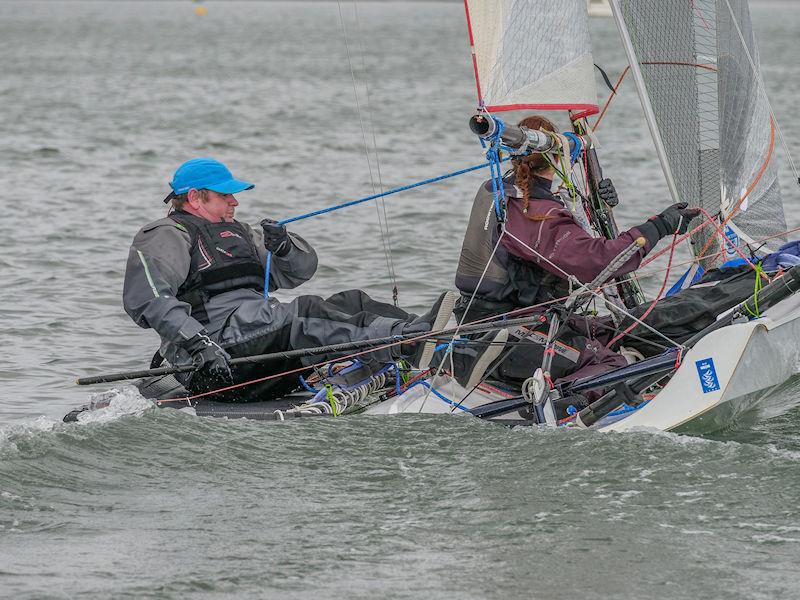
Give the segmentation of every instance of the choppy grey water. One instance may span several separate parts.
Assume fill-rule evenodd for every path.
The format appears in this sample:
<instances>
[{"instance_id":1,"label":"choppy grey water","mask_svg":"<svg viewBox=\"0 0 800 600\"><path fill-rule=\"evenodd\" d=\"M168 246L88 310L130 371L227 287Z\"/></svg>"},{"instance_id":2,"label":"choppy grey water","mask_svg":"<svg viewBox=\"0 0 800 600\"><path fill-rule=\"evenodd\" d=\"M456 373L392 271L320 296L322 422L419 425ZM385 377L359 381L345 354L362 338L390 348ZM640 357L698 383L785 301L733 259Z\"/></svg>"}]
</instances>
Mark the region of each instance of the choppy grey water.
<instances>
[{"instance_id":1,"label":"choppy grey water","mask_svg":"<svg viewBox=\"0 0 800 600\"><path fill-rule=\"evenodd\" d=\"M337 3L210 3L202 18L188 2L8 2L0 3L0 187L3 199L0 247L0 597L111 597L450 598L787 598L800 596L800 417L797 381L784 386L773 411L755 414L735 431L703 439L666 434L514 431L456 417L354 418L273 425L206 420L154 409L127 386L100 391L114 396L116 408L76 427L58 424L65 411L88 400L91 392L71 384L78 374L139 368L156 346L156 335L135 327L120 307L122 273L130 239L140 225L161 216L168 181L177 163L196 155L214 155L258 187L240 196L239 218L286 217L371 193L374 185L395 186L481 162L479 148L465 126L475 102L461 3L358 3L358 24L351 3L341 5L369 145L374 131L379 160L367 160ZM469 204L481 175L475 174L395 197L386 203L401 304L420 310L451 283ZM295 229L314 242L322 262L316 278L297 292L325 294L355 286L387 299L390 287L374 205L366 205L298 223ZM630 81L602 127L603 161L624 199L617 214L622 225L632 226L664 204L667 195ZM794 3L756 3L753 12L766 84L786 136L795 147L800 134L793 111L800 90L797 45L800 11ZM596 59L614 78L625 64L612 22L592 21ZM790 227L799 225L797 188L783 169Z\"/></svg>"}]
</instances>

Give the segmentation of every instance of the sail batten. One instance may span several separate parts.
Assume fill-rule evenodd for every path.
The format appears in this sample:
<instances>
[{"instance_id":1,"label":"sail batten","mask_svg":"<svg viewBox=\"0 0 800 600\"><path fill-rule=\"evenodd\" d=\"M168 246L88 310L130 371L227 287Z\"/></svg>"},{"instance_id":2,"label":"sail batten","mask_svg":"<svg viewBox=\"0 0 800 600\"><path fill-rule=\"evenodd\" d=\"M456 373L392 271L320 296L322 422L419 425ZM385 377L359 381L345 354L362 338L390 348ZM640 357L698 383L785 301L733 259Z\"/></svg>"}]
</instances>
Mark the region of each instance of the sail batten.
<instances>
[{"instance_id":1,"label":"sail batten","mask_svg":"<svg viewBox=\"0 0 800 600\"><path fill-rule=\"evenodd\" d=\"M562 3L549 0L464 0L480 107L490 112L526 109L531 110L569 110L592 114L598 111L594 79L594 70L588 26L588 17L585 3L576 1Z\"/></svg>"}]
</instances>

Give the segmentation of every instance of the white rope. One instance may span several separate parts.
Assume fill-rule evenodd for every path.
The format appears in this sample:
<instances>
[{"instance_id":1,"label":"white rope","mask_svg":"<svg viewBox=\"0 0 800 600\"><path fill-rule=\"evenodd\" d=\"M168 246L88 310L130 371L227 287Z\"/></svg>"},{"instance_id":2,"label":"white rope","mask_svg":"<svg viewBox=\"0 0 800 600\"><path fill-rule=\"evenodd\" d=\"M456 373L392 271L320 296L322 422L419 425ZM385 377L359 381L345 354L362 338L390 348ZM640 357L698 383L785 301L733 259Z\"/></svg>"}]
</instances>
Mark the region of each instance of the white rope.
<instances>
[{"instance_id":1,"label":"white rope","mask_svg":"<svg viewBox=\"0 0 800 600\"><path fill-rule=\"evenodd\" d=\"M366 103L376 159L376 168L378 180L378 186L376 184L370 157L370 149L359 96L357 80L349 46L347 30L342 10L341 1L337 0L337 4L345 48L353 86L355 101L359 119L365 155L367 162L373 193L377 193L379 188L382 193L383 189L378 152L370 101L369 87L366 81L366 67L363 46L360 39L360 35L356 37L361 53L362 67L365 71ZM396 275L391 250L388 219L385 206L385 200L381 199L380 203L383 209L383 215L381 215L381 207L376 203L380 235L388 272L393 288L393 299L397 288ZM358 17L356 0L352 0L356 25L356 33L360 34L360 24Z\"/></svg>"},{"instance_id":2,"label":"white rope","mask_svg":"<svg viewBox=\"0 0 800 600\"><path fill-rule=\"evenodd\" d=\"M380 160L371 105L371 98L369 82L370 76L366 62L358 8L358 0L353 0L357 34L357 39L361 54L362 69L365 75L364 82L367 101L367 108L374 151L380 193L384 191L382 179ZM395 291L397 287L396 275L391 240L390 229L385 199L381 198L379 202L380 206L376 203L376 210L378 210L378 218L387 261L387 268ZM381 223L381 211L383 215L383 223ZM397 298L395 297L394 301L397 306ZM385 237L383 228L385 223Z\"/></svg>"},{"instance_id":3,"label":"white rope","mask_svg":"<svg viewBox=\"0 0 800 600\"><path fill-rule=\"evenodd\" d=\"M682 346L633 315L628 311L621 307L615 307L616 310L657 335L669 343L678 348L682 348ZM507 235L541 259L548 263L563 274L568 280L571 276L557 265L533 249L527 244L506 230ZM594 290L586 288L588 293L604 301L604 296L599 294Z\"/></svg>"},{"instance_id":4,"label":"white rope","mask_svg":"<svg viewBox=\"0 0 800 600\"><path fill-rule=\"evenodd\" d=\"M503 227L496 243L472 294L462 317L457 324L457 326L450 340L449 345L455 341L477 293L483 281L505 233L505 228ZM444 365L444 360L439 363L436 373L433 377L420 406L418 413L421 413L423 408L435 386L435 379L439 376ZM450 351L447 355L450 359L450 364L451 370L453 370L452 355ZM454 404L458 405L459 401Z\"/></svg>"}]
</instances>

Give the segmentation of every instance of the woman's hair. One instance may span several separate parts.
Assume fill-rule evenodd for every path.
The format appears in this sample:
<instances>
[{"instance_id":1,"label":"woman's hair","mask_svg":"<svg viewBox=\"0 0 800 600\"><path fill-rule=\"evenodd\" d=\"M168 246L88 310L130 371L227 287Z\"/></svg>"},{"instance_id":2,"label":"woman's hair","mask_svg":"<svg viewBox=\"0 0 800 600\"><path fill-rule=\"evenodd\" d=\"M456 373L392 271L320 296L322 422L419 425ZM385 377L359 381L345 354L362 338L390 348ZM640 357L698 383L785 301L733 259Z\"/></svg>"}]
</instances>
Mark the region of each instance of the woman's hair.
<instances>
[{"instance_id":1,"label":"woman's hair","mask_svg":"<svg viewBox=\"0 0 800 600\"><path fill-rule=\"evenodd\" d=\"M523 213L527 214L529 202L529 190L531 177L544 173L551 167L543 153L534 153L527 156L513 158L512 162L516 185L522 191L522 199ZM532 130L542 130L557 133L557 128L551 121L539 114L522 119L517 125ZM528 217L534 220L541 220L534 217Z\"/></svg>"}]
</instances>

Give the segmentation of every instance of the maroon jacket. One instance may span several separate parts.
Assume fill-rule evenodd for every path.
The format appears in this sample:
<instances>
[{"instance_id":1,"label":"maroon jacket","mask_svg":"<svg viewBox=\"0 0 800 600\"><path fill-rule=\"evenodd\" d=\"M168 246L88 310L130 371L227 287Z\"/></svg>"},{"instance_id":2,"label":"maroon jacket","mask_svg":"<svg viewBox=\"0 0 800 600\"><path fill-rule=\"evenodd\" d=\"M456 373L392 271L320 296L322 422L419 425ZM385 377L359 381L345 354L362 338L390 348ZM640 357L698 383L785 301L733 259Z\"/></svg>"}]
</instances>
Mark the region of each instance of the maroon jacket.
<instances>
[{"instance_id":1,"label":"maroon jacket","mask_svg":"<svg viewBox=\"0 0 800 600\"><path fill-rule=\"evenodd\" d=\"M574 276L583 283L588 283L595 279L612 260L638 237L643 237L643 233L636 227L622 233L614 240L592 236L585 231L559 199L552 195L542 184L548 180L538 179L532 188L527 215L522 213L522 199L508 198L506 233L500 244L512 255L532 263L561 278L565 278L564 272ZM643 249L626 262L613 276L621 276L637 269L645 255L652 249L652 243L648 240ZM515 240L512 235L531 248ZM529 217L538 217L542 220L534 220Z\"/></svg>"}]
</instances>

